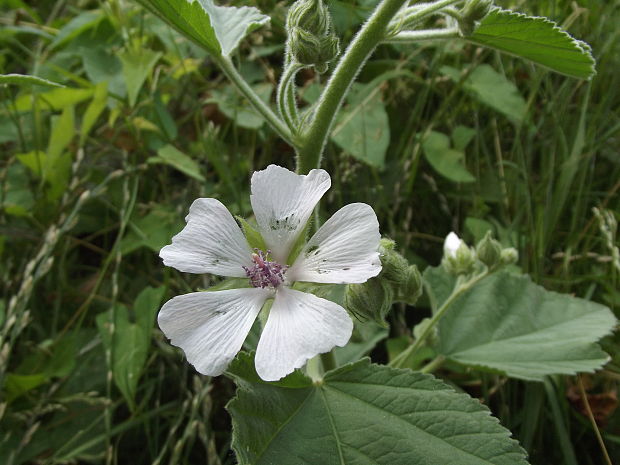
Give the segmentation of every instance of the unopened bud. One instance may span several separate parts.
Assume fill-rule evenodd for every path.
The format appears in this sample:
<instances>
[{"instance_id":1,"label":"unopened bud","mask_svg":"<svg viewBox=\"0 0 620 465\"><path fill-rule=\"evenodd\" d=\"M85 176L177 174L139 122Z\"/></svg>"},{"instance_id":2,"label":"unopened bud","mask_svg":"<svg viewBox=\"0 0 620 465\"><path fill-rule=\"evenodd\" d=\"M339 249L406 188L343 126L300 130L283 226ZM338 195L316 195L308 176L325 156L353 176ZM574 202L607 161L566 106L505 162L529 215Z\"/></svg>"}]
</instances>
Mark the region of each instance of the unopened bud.
<instances>
[{"instance_id":1,"label":"unopened bud","mask_svg":"<svg viewBox=\"0 0 620 465\"><path fill-rule=\"evenodd\" d=\"M518 251L514 248L507 248L501 251L500 259L500 263L503 265L508 265L516 263L518 260Z\"/></svg>"},{"instance_id":2,"label":"unopened bud","mask_svg":"<svg viewBox=\"0 0 620 465\"><path fill-rule=\"evenodd\" d=\"M444 242L444 254L442 264L449 273L455 275L466 275L472 273L475 268L475 254L471 248L466 245L464 241L457 236L454 232L449 233Z\"/></svg>"},{"instance_id":3,"label":"unopened bud","mask_svg":"<svg viewBox=\"0 0 620 465\"><path fill-rule=\"evenodd\" d=\"M287 18L286 28L288 36L288 50L297 62L309 66L314 66L318 73L323 73L327 71L329 63L337 57L340 51L338 37L332 32L331 17L327 7L322 0L299 0L290 8Z\"/></svg>"},{"instance_id":4,"label":"unopened bud","mask_svg":"<svg viewBox=\"0 0 620 465\"><path fill-rule=\"evenodd\" d=\"M372 320L382 325L386 325L385 318L391 308L393 299L393 291L390 284L378 278L373 278L361 284L348 284L345 294L344 303L345 308L361 320Z\"/></svg>"},{"instance_id":5,"label":"unopened bud","mask_svg":"<svg viewBox=\"0 0 620 465\"><path fill-rule=\"evenodd\" d=\"M422 277L417 266L412 265L407 268L403 282L397 289L397 295L395 299L400 302L403 302L409 305L414 305L422 294L423 290Z\"/></svg>"},{"instance_id":6,"label":"unopened bud","mask_svg":"<svg viewBox=\"0 0 620 465\"><path fill-rule=\"evenodd\" d=\"M299 28L310 34L317 36L327 35L331 27L331 18L327 7L322 0L297 0L290 8L287 15L286 26L289 31L294 27Z\"/></svg>"},{"instance_id":7,"label":"unopened bud","mask_svg":"<svg viewBox=\"0 0 620 465\"><path fill-rule=\"evenodd\" d=\"M502 250L501 244L497 240L493 239L491 231L488 231L482 240L476 245L476 252L478 260L488 267L490 269L495 267L499 263Z\"/></svg>"},{"instance_id":8,"label":"unopened bud","mask_svg":"<svg viewBox=\"0 0 620 465\"><path fill-rule=\"evenodd\" d=\"M464 6L461 11L461 18L459 21L459 27L463 35L467 36L472 34L476 27L476 23L482 20L490 11L493 6L493 0L469 0Z\"/></svg>"},{"instance_id":9,"label":"unopened bud","mask_svg":"<svg viewBox=\"0 0 620 465\"><path fill-rule=\"evenodd\" d=\"M382 272L380 276L382 278L397 286L403 284L406 279L407 271L409 264L407 260L399 253L394 250L395 242L388 239L382 239L380 243L380 256L382 267Z\"/></svg>"}]
</instances>

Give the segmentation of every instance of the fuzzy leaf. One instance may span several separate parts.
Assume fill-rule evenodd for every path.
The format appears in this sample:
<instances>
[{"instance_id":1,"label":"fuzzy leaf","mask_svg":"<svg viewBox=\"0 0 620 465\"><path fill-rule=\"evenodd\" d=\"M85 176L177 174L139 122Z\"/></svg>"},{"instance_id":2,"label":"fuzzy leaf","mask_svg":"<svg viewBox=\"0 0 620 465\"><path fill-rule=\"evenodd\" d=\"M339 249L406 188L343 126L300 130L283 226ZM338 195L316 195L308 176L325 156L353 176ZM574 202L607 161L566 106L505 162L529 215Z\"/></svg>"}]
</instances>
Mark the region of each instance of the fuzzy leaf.
<instances>
[{"instance_id":1,"label":"fuzzy leaf","mask_svg":"<svg viewBox=\"0 0 620 465\"><path fill-rule=\"evenodd\" d=\"M543 17L535 17L497 8L484 18L471 36L467 37L469 41L520 57L527 59L552 70L569 76L584 79L590 79L595 73L595 61L591 53L589 45L572 37L553 22Z\"/></svg>"},{"instance_id":2,"label":"fuzzy leaf","mask_svg":"<svg viewBox=\"0 0 620 465\"><path fill-rule=\"evenodd\" d=\"M477 286L458 297L438 325L440 341L436 350L441 354L455 361L471 366L484 367L521 379L539 381L546 375L557 374L574 374L578 372L591 372L601 367L610 358L595 342L612 331L616 323L616 319L608 308L596 303L549 291L533 283L528 276L499 272L481 281ZM423 277L430 286L434 300L438 306L448 297L454 285L454 279L440 268L428 268Z\"/></svg>"},{"instance_id":3,"label":"fuzzy leaf","mask_svg":"<svg viewBox=\"0 0 620 465\"><path fill-rule=\"evenodd\" d=\"M237 47L240 41L249 33L268 22L270 18L262 14L255 7L228 7L216 6L212 0L139 0L137 1L168 23L188 38L204 48L213 55L229 56Z\"/></svg>"},{"instance_id":4,"label":"fuzzy leaf","mask_svg":"<svg viewBox=\"0 0 620 465\"><path fill-rule=\"evenodd\" d=\"M297 371L277 383L264 383L256 374L252 357L242 353L229 369L238 385L237 397L227 405L233 419L233 446L240 464L405 465L417 464L436 465L456 464L481 465L486 464L527 465L524 453L517 443L480 402L454 390L433 376L372 364L365 359L327 373L322 381L314 382Z\"/></svg>"}]
</instances>

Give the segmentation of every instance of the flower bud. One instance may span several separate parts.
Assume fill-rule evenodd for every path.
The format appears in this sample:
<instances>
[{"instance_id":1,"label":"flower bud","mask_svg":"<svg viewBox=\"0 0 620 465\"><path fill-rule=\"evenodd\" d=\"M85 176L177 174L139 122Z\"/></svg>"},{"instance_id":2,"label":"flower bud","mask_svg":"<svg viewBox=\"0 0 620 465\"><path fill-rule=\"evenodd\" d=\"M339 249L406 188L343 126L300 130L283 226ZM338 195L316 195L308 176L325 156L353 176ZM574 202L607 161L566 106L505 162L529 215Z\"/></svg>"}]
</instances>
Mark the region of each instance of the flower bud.
<instances>
[{"instance_id":1,"label":"flower bud","mask_svg":"<svg viewBox=\"0 0 620 465\"><path fill-rule=\"evenodd\" d=\"M380 256L382 267L382 271L380 277L397 286L403 284L407 278L407 271L409 264L407 260L399 253L394 250L395 242L388 239L381 239L380 246Z\"/></svg>"},{"instance_id":2,"label":"flower bud","mask_svg":"<svg viewBox=\"0 0 620 465\"><path fill-rule=\"evenodd\" d=\"M459 21L459 27L463 35L466 36L471 35L476 27L476 23L482 20L490 11L493 6L493 0L468 0L461 11L461 18Z\"/></svg>"},{"instance_id":3,"label":"flower bud","mask_svg":"<svg viewBox=\"0 0 620 465\"><path fill-rule=\"evenodd\" d=\"M422 277L417 266L412 265L407 268L404 281L397 289L397 295L395 299L400 302L403 302L409 305L414 305L422 294L423 290Z\"/></svg>"},{"instance_id":4,"label":"flower bud","mask_svg":"<svg viewBox=\"0 0 620 465\"><path fill-rule=\"evenodd\" d=\"M506 248L501 251L500 258L500 263L503 265L508 265L516 263L518 260L518 251L514 248Z\"/></svg>"},{"instance_id":5,"label":"flower bud","mask_svg":"<svg viewBox=\"0 0 620 465\"><path fill-rule=\"evenodd\" d=\"M476 245L476 252L478 260L488 267L490 269L495 267L499 263L502 250L501 244L497 240L493 239L491 231L488 231L484 238Z\"/></svg>"},{"instance_id":6,"label":"flower bud","mask_svg":"<svg viewBox=\"0 0 620 465\"><path fill-rule=\"evenodd\" d=\"M386 325L385 318L391 308L393 299L393 291L390 284L378 278L373 278L361 284L348 284L345 294L344 303L345 308L361 320L372 320L384 326Z\"/></svg>"},{"instance_id":7,"label":"flower bud","mask_svg":"<svg viewBox=\"0 0 620 465\"><path fill-rule=\"evenodd\" d=\"M297 0L290 8L287 15L286 25L289 30L295 27L299 28L310 34L317 36L323 36L329 33L331 26L331 18L327 7L322 0Z\"/></svg>"},{"instance_id":8,"label":"flower bud","mask_svg":"<svg viewBox=\"0 0 620 465\"><path fill-rule=\"evenodd\" d=\"M457 236L454 232L449 233L444 242L444 254L442 264L449 273L456 275L466 275L474 272L476 260L474 251L466 245L464 241Z\"/></svg>"},{"instance_id":9,"label":"flower bud","mask_svg":"<svg viewBox=\"0 0 620 465\"><path fill-rule=\"evenodd\" d=\"M339 39L331 30L331 18L327 7L322 0L298 0L289 10L286 27L288 36L287 43L289 52L298 63L309 66L314 66L317 72L321 74L327 71L329 63L340 54Z\"/></svg>"}]
</instances>

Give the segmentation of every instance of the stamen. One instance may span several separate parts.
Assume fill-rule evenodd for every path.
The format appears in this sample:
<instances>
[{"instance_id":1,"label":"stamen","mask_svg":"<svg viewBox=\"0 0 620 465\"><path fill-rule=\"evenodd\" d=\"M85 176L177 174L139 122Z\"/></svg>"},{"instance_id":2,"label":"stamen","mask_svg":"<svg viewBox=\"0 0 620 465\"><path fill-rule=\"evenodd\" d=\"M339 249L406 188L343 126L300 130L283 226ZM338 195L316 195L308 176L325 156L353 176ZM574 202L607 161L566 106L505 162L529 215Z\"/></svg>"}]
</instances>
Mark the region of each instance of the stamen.
<instances>
[{"instance_id":1,"label":"stamen","mask_svg":"<svg viewBox=\"0 0 620 465\"><path fill-rule=\"evenodd\" d=\"M255 264L251 267L242 266L248 276L253 287L268 288L277 288L284 280L284 275L289 265L282 265L276 262L269 260L271 252L269 249L265 252L259 249L254 249L255 253L252 254L252 260Z\"/></svg>"}]
</instances>

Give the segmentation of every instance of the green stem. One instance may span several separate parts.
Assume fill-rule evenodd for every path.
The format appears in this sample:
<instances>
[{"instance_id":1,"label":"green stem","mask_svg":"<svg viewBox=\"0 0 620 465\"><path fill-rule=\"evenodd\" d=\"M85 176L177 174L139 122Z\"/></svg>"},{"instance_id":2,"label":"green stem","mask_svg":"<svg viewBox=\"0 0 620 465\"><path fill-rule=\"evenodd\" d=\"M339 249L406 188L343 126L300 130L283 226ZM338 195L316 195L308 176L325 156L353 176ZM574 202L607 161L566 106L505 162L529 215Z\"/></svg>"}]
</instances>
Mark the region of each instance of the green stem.
<instances>
[{"instance_id":1,"label":"green stem","mask_svg":"<svg viewBox=\"0 0 620 465\"><path fill-rule=\"evenodd\" d=\"M250 102L253 106L265 119L276 132L286 141L292 146L295 147L294 137L289 128L253 90L236 69L228 57L213 57L213 59L218 65L227 77Z\"/></svg>"},{"instance_id":2,"label":"green stem","mask_svg":"<svg viewBox=\"0 0 620 465\"><path fill-rule=\"evenodd\" d=\"M431 373L433 372L441 366L445 361L445 357L442 355L438 355L438 356L428 363L423 367L420 370L421 373Z\"/></svg>"},{"instance_id":3,"label":"green stem","mask_svg":"<svg viewBox=\"0 0 620 465\"><path fill-rule=\"evenodd\" d=\"M302 173L307 173L312 169L320 166L321 155L336 115L350 86L366 60L379 43L384 38L386 29L390 21L408 0L383 0L377 7L372 15L352 41L338 63L321 96L312 121L309 128L302 135L301 145L298 150L297 170Z\"/></svg>"},{"instance_id":4,"label":"green stem","mask_svg":"<svg viewBox=\"0 0 620 465\"><path fill-rule=\"evenodd\" d=\"M300 144L297 148L298 157L297 164L298 172L305 173L320 166L321 156L335 118L351 85L364 63L379 43L385 39L391 21L408 0L383 0L377 7L371 16L351 42L344 54L339 61L322 94L317 105L314 116L308 129L302 133ZM410 19L417 15L421 18L448 6L462 2L464 0L439 0L411 14Z\"/></svg>"},{"instance_id":5,"label":"green stem","mask_svg":"<svg viewBox=\"0 0 620 465\"><path fill-rule=\"evenodd\" d=\"M390 366L397 367L402 367L406 360L418 350L422 346L426 339L457 298L487 276L488 276L490 271L486 270L467 282L460 284L458 280L451 294L435 313L421 335L408 347L389 363Z\"/></svg>"},{"instance_id":6,"label":"green stem","mask_svg":"<svg viewBox=\"0 0 620 465\"><path fill-rule=\"evenodd\" d=\"M401 32L396 35L385 40L386 43L395 43L419 41L426 40L460 38L460 33L458 28L450 28L448 29L435 29L411 31L407 31Z\"/></svg>"},{"instance_id":7,"label":"green stem","mask_svg":"<svg viewBox=\"0 0 620 465\"><path fill-rule=\"evenodd\" d=\"M295 85L294 80L297 72L304 67L300 64L293 61L286 65L278 86L276 100L279 113L293 133L296 133L299 123L297 107L295 103Z\"/></svg>"}]
</instances>

